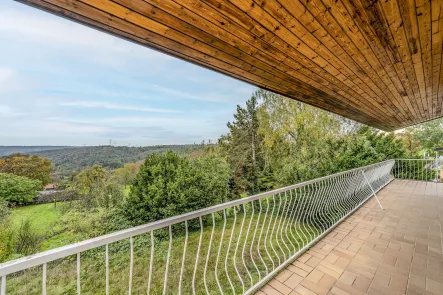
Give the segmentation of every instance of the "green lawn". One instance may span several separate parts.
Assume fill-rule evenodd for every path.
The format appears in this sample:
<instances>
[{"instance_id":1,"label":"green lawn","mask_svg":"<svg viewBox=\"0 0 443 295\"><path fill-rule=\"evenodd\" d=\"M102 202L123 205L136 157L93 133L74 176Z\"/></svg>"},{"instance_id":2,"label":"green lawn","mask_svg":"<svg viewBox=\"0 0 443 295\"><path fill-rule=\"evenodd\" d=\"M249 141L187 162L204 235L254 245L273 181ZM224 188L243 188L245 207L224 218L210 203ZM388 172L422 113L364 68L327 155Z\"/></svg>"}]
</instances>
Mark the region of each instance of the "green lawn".
<instances>
[{"instance_id":1,"label":"green lawn","mask_svg":"<svg viewBox=\"0 0 443 295\"><path fill-rule=\"evenodd\" d=\"M12 211L11 221L14 226L20 226L21 222L27 218L31 220L34 228L42 233L47 233L52 229L52 225L59 220L61 214L59 210L52 204L46 204L27 206L14 209Z\"/></svg>"},{"instance_id":2,"label":"green lawn","mask_svg":"<svg viewBox=\"0 0 443 295\"><path fill-rule=\"evenodd\" d=\"M91 226L94 222L99 222L100 214L100 210L93 211L74 214L63 209L63 207L70 206L69 203L58 202L56 208L53 203L47 204L34 205L16 208L11 210L10 227L17 232L23 221L27 219L31 221L31 225L34 232L38 233L41 240L40 251L44 251L52 249L76 242L102 234L90 230Z\"/></svg>"}]
</instances>

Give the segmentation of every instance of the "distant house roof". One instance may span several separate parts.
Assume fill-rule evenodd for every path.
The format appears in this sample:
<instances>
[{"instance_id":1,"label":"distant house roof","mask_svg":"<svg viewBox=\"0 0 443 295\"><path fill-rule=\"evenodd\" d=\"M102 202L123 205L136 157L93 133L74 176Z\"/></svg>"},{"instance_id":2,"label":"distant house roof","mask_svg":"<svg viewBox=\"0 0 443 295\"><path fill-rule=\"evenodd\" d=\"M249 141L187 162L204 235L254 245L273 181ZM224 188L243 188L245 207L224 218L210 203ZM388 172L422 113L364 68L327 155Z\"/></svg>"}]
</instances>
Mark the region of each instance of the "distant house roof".
<instances>
[{"instance_id":1,"label":"distant house roof","mask_svg":"<svg viewBox=\"0 0 443 295\"><path fill-rule=\"evenodd\" d=\"M439 147L434 150L436 151L443 151L443 147Z\"/></svg>"},{"instance_id":2,"label":"distant house roof","mask_svg":"<svg viewBox=\"0 0 443 295\"><path fill-rule=\"evenodd\" d=\"M56 185L54 184L46 184L48 185L44 186L44 190L56 189Z\"/></svg>"}]
</instances>

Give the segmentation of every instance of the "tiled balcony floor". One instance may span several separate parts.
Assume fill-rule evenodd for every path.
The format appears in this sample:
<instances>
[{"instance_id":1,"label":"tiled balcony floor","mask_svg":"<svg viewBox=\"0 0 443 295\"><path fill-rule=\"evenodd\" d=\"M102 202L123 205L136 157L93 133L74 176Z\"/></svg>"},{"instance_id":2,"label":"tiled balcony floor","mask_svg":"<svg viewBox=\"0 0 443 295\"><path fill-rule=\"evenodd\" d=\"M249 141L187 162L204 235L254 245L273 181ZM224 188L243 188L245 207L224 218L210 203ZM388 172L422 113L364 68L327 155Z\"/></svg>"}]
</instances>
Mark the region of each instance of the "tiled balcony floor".
<instances>
[{"instance_id":1,"label":"tiled balcony floor","mask_svg":"<svg viewBox=\"0 0 443 295\"><path fill-rule=\"evenodd\" d=\"M386 210L381 210L373 198L343 222L312 248L291 264L257 293L259 295L333 294L337 295L348 294L443 294L443 256L442 252L443 200L443 183L439 183L402 180L395 180L377 194Z\"/></svg>"}]
</instances>

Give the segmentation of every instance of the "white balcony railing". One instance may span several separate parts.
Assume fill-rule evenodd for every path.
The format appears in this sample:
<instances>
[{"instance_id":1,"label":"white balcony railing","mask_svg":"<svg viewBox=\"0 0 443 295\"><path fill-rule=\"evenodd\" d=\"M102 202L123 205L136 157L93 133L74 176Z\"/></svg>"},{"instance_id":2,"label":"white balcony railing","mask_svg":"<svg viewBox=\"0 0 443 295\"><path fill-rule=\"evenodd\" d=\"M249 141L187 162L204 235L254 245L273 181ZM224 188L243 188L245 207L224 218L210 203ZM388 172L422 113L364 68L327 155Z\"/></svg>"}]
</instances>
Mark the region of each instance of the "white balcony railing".
<instances>
[{"instance_id":1,"label":"white balcony railing","mask_svg":"<svg viewBox=\"0 0 443 295\"><path fill-rule=\"evenodd\" d=\"M124 293L169 294L250 294L325 235L393 179L391 171L396 161L390 160L290 186L132 228L1 264L0 269L1 284L0 294L46 293L71 294L120 294Z\"/></svg>"},{"instance_id":2,"label":"white balcony railing","mask_svg":"<svg viewBox=\"0 0 443 295\"><path fill-rule=\"evenodd\" d=\"M408 179L426 181L441 181L441 170L443 170L443 161L439 159L396 159L395 164L392 170L393 177L400 179Z\"/></svg>"}]
</instances>

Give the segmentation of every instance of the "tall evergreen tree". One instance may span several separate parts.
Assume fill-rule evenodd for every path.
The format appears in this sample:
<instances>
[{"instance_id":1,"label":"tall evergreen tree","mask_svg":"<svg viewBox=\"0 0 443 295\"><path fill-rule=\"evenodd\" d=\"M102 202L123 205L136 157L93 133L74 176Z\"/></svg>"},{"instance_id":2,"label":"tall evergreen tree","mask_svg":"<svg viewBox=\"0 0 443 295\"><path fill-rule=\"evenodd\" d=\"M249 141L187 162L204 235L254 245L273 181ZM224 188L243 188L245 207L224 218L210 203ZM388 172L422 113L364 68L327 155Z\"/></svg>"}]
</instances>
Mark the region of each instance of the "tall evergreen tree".
<instances>
[{"instance_id":1,"label":"tall evergreen tree","mask_svg":"<svg viewBox=\"0 0 443 295\"><path fill-rule=\"evenodd\" d=\"M219 140L221 150L227 157L234 174L233 185L234 194L249 193L255 193L259 191L258 181L262 173L263 164L262 149L262 143L263 139L259 132L259 121L258 117L259 105L256 96L252 96L246 103L246 108L242 108L241 106L237 105L237 111L234 115L234 121L227 124L229 131L228 135L223 135Z\"/></svg>"}]
</instances>

